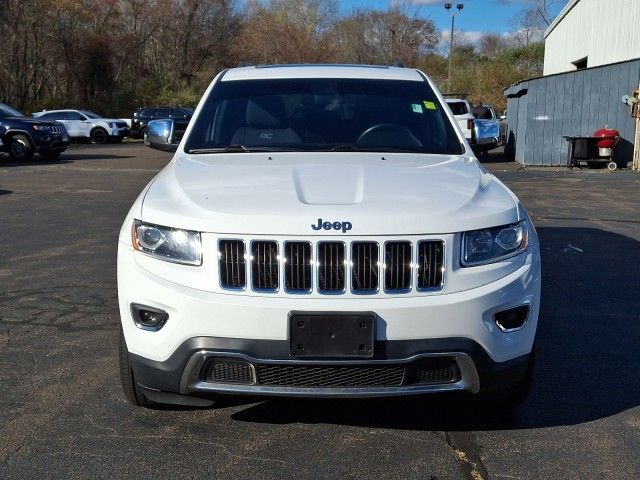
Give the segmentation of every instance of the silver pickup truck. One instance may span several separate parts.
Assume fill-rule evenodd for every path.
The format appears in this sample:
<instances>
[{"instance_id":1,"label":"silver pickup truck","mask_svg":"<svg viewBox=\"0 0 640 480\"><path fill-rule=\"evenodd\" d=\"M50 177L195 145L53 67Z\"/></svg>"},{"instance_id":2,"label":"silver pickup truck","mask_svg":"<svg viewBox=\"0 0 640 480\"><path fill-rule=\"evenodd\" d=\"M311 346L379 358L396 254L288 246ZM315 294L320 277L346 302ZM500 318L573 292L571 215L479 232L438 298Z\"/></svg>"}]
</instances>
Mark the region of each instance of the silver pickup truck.
<instances>
[{"instance_id":1,"label":"silver pickup truck","mask_svg":"<svg viewBox=\"0 0 640 480\"><path fill-rule=\"evenodd\" d=\"M446 101L455 117L457 122L466 138L476 153L485 153L497 147L500 142L500 122L492 106L484 105L484 115L480 118L474 115L474 111L469 101L463 98L447 98Z\"/></svg>"}]
</instances>

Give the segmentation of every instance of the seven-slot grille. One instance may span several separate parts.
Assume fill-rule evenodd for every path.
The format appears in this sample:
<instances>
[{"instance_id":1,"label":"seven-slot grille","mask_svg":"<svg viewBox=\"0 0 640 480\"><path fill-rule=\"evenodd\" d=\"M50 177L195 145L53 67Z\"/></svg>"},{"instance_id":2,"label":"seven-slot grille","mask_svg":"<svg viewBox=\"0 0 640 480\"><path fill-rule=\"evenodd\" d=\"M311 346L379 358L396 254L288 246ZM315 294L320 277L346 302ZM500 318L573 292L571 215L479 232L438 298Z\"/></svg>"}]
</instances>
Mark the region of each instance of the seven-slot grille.
<instances>
[{"instance_id":1,"label":"seven-slot grille","mask_svg":"<svg viewBox=\"0 0 640 480\"><path fill-rule=\"evenodd\" d=\"M350 291L359 294L375 294L383 287L385 292L398 293L407 293L413 288L418 291L442 289L444 279L444 242L440 240L422 240L415 243L408 241L386 241L382 247L375 241L355 241L349 245L341 241L319 241L314 248L309 241L286 241L281 244L272 240L251 240L248 253L244 241L237 239L219 240L219 268L220 284L223 288L244 289L249 281L252 289L259 292L274 292L278 290L283 276L285 291L291 293L310 293L315 289L322 293L343 293L347 288L347 279L350 279ZM317 283L314 288L314 277Z\"/></svg>"},{"instance_id":2,"label":"seven-slot grille","mask_svg":"<svg viewBox=\"0 0 640 480\"><path fill-rule=\"evenodd\" d=\"M60 134L64 133L64 127L61 125L51 125L48 127L51 133L56 133Z\"/></svg>"}]
</instances>

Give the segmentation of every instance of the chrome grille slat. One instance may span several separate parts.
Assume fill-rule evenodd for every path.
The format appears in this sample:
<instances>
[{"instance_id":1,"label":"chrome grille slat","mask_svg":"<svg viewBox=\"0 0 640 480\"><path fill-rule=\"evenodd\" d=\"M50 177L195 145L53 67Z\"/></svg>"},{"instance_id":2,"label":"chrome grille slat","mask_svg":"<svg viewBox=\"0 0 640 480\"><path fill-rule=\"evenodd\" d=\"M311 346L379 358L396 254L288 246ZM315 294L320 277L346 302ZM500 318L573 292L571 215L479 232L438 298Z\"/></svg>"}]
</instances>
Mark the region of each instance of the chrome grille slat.
<instances>
[{"instance_id":1,"label":"chrome grille slat","mask_svg":"<svg viewBox=\"0 0 640 480\"><path fill-rule=\"evenodd\" d=\"M352 242L352 290L360 292L367 291L377 291L379 287L378 275L379 263L379 245L375 242Z\"/></svg>"},{"instance_id":2,"label":"chrome grille slat","mask_svg":"<svg viewBox=\"0 0 640 480\"><path fill-rule=\"evenodd\" d=\"M220 283L223 288L242 289L246 288L246 273L245 246L243 240L220 240L219 245L219 267Z\"/></svg>"},{"instance_id":3,"label":"chrome grille slat","mask_svg":"<svg viewBox=\"0 0 640 480\"><path fill-rule=\"evenodd\" d=\"M319 291L328 292L341 292L345 290L345 245L341 242L320 242L318 245L318 257L319 261L318 276L318 287Z\"/></svg>"},{"instance_id":4,"label":"chrome grille slat","mask_svg":"<svg viewBox=\"0 0 640 480\"><path fill-rule=\"evenodd\" d=\"M418 289L433 289L442 287L443 277L443 255L444 245L442 241L436 240L428 241L420 241L418 244L418 281L417 285Z\"/></svg>"},{"instance_id":5,"label":"chrome grille slat","mask_svg":"<svg viewBox=\"0 0 640 480\"><path fill-rule=\"evenodd\" d=\"M312 283L311 244L308 242L294 242L285 242L284 247L284 255L285 261L288 266L285 270L285 287L287 291L302 293L311 292Z\"/></svg>"},{"instance_id":6,"label":"chrome grille slat","mask_svg":"<svg viewBox=\"0 0 640 480\"><path fill-rule=\"evenodd\" d=\"M408 291L411 287L411 275L412 271L411 258L411 242L405 241L390 241L385 244L385 290L390 291Z\"/></svg>"},{"instance_id":7,"label":"chrome grille slat","mask_svg":"<svg viewBox=\"0 0 640 480\"><path fill-rule=\"evenodd\" d=\"M275 291L278 289L279 281L278 255L278 246L276 241L253 241L251 246L252 282L253 290L264 290Z\"/></svg>"}]
</instances>

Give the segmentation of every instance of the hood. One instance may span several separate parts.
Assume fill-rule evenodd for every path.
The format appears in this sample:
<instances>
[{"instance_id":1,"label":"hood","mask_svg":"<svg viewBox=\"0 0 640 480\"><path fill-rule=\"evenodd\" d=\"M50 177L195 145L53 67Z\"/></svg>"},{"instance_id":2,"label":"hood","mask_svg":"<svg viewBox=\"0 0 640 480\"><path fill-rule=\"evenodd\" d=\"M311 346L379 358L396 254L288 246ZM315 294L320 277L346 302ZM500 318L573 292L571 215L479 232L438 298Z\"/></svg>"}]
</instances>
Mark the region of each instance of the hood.
<instances>
[{"instance_id":1,"label":"hood","mask_svg":"<svg viewBox=\"0 0 640 480\"><path fill-rule=\"evenodd\" d=\"M208 232L259 235L343 235L342 230L313 228L326 222L352 225L348 235L400 235L456 232L512 223L519 219L515 197L492 175L483 171L474 157L400 154L342 153L286 153L247 153L203 155L189 157L181 153L155 178L143 202L142 219L157 224Z\"/></svg>"}]
</instances>

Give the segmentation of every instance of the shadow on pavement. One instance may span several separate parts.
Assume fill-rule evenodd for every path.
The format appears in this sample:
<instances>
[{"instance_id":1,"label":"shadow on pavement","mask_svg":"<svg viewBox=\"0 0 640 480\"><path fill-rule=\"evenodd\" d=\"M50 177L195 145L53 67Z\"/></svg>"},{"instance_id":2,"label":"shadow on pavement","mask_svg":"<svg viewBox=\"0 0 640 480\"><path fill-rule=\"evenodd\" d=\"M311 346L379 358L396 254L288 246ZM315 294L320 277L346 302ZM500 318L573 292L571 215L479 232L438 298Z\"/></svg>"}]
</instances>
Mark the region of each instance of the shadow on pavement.
<instances>
[{"instance_id":1,"label":"shadow on pavement","mask_svg":"<svg viewBox=\"0 0 640 480\"><path fill-rule=\"evenodd\" d=\"M79 160L97 160L120 159L136 158L132 155L104 154L68 153L64 152L58 159L51 160L35 155L33 159L29 161L17 162L9 160L9 158L0 158L0 167L19 167L45 165L58 165L72 163Z\"/></svg>"},{"instance_id":2,"label":"shadow on pavement","mask_svg":"<svg viewBox=\"0 0 640 480\"><path fill-rule=\"evenodd\" d=\"M584 423L617 414L640 404L640 384L635 379L640 368L639 342L640 336L640 275L636 266L640 264L640 243L628 237L594 228L539 228L543 260L543 298L537 338L537 364L533 390L526 404L519 409L515 417L488 408L466 395L456 395L362 400L315 400L289 399L261 401L231 415L237 421L284 424L293 423L331 423L397 429L453 431L536 428Z\"/></svg>"},{"instance_id":3,"label":"shadow on pavement","mask_svg":"<svg viewBox=\"0 0 640 480\"><path fill-rule=\"evenodd\" d=\"M10 190L6 190L0 189L0 196L3 195L5 195L13 193L14 192Z\"/></svg>"},{"instance_id":4,"label":"shadow on pavement","mask_svg":"<svg viewBox=\"0 0 640 480\"><path fill-rule=\"evenodd\" d=\"M513 163L507 157L504 153L504 147L499 147L491 151L484 153L485 154L478 152L476 155L480 163Z\"/></svg>"}]
</instances>

